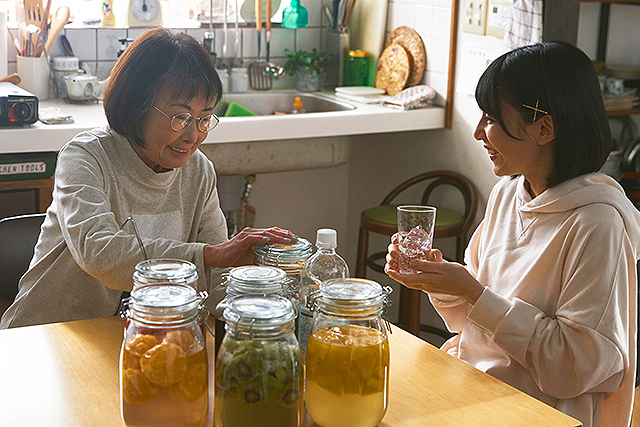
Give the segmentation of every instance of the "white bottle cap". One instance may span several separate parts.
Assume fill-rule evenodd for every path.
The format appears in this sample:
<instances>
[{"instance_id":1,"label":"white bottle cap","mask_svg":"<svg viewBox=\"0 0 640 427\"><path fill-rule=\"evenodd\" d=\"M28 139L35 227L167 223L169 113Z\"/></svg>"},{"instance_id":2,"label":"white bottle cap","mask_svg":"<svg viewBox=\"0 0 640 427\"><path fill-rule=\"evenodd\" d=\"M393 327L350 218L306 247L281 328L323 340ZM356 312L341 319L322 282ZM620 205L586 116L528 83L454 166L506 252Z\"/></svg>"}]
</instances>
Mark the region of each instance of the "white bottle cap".
<instances>
[{"instance_id":1,"label":"white bottle cap","mask_svg":"<svg viewBox=\"0 0 640 427\"><path fill-rule=\"evenodd\" d=\"M317 234L316 245L318 248L329 249L335 249L337 246L337 232L333 229L324 228L317 230Z\"/></svg>"}]
</instances>

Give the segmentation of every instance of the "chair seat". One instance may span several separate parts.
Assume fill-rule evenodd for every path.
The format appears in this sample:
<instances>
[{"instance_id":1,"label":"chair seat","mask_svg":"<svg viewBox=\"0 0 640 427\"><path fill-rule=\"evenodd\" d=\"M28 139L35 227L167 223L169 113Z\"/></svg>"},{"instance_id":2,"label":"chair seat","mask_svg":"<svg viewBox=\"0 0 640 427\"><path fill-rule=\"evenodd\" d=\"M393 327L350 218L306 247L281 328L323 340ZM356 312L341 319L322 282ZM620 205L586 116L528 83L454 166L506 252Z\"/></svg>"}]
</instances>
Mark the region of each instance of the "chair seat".
<instances>
[{"instance_id":1,"label":"chair seat","mask_svg":"<svg viewBox=\"0 0 640 427\"><path fill-rule=\"evenodd\" d=\"M399 204L393 205L381 205L365 210L363 214L371 220L381 223L391 225L397 225L397 208ZM463 223L466 217L450 209L436 206L437 209L435 227L443 227L459 225Z\"/></svg>"}]
</instances>

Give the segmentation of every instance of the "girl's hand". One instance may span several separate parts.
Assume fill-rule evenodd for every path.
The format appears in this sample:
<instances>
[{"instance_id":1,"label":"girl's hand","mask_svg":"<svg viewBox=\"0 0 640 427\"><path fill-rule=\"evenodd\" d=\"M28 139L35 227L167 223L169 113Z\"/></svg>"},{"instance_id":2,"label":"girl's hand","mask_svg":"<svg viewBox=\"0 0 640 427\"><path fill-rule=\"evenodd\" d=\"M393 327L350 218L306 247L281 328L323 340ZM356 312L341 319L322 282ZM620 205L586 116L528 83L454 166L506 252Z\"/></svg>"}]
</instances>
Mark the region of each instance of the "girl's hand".
<instances>
[{"instance_id":1,"label":"girl's hand","mask_svg":"<svg viewBox=\"0 0 640 427\"><path fill-rule=\"evenodd\" d=\"M385 271L388 276L407 287L411 289L421 290L428 293L436 293L460 296L472 304L474 304L482 292L484 288L468 271L462 264L444 261L441 251L434 249L429 253L429 260L422 260L414 259L409 262L409 266L420 272L413 274L402 274L399 269L399 262L401 254L397 242L397 236L393 235L386 259Z\"/></svg>"},{"instance_id":2,"label":"girl's hand","mask_svg":"<svg viewBox=\"0 0 640 427\"><path fill-rule=\"evenodd\" d=\"M290 231L276 227L265 229L257 229L246 227L242 231L226 242L214 246L210 245L206 246L204 250L204 261L206 267L225 268L253 264L254 254L254 244L261 243L271 242L285 244L293 243L298 240L295 235Z\"/></svg>"}]
</instances>

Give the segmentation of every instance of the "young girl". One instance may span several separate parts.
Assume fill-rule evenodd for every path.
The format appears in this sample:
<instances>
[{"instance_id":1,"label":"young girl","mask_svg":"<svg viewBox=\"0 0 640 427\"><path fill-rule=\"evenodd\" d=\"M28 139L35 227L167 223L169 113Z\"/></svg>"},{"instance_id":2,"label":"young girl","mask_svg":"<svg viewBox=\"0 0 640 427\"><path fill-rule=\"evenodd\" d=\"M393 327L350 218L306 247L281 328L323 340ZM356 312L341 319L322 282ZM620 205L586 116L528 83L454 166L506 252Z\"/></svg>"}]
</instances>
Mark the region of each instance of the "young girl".
<instances>
[{"instance_id":1,"label":"young girl","mask_svg":"<svg viewBox=\"0 0 640 427\"><path fill-rule=\"evenodd\" d=\"M612 148L610 133L596 74L587 55L567 43L544 43L519 48L497 58L481 76L475 97L483 113L473 135L485 147L499 181L489 196L485 217L471 239L465 255L466 266L444 261L440 250L433 250L429 260L412 260L409 264L421 272L407 275L398 272L399 252L395 235L388 250L386 272L390 277L410 288L425 291L451 331L459 333L442 347L445 351L580 420L586 426L629 427L632 406L636 365L636 306L637 294L636 263L640 256L640 215L615 180L598 172Z\"/></svg>"}]
</instances>

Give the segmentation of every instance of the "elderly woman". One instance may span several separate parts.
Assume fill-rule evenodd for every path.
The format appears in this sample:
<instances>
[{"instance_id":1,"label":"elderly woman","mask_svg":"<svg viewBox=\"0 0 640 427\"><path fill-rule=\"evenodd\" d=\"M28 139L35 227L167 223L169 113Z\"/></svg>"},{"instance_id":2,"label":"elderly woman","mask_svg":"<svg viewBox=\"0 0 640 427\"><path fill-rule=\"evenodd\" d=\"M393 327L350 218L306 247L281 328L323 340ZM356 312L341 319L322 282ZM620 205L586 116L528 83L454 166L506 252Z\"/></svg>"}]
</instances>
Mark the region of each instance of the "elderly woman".
<instances>
[{"instance_id":1,"label":"elderly woman","mask_svg":"<svg viewBox=\"0 0 640 427\"><path fill-rule=\"evenodd\" d=\"M441 252L434 249L429 260L410 260L418 274L402 274L398 269L400 254L395 236L388 250L386 270L389 276L410 288L425 291L455 337L444 344L443 350L580 420L585 427L628 427L632 408L636 362L636 263L640 256L640 215L615 180L598 172L612 148L609 128L595 71L588 57L577 48L565 43L545 43L523 47L502 55L487 68L476 87L476 99L483 113L473 135L484 145L496 175L502 177L489 196L485 217L471 239L465 255L466 266L443 260Z\"/></svg>"},{"instance_id":2,"label":"elderly woman","mask_svg":"<svg viewBox=\"0 0 640 427\"><path fill-rule=\"evenodd\" d=\"M218 123L218 119L212 112L221 95L222 85L208 54L194 37L159 28L140 36L123 54L114 68L104 98L104 107L109 125L104 128L80 133L60 151L56 168L53 201L47 212L29 269L20 281L18 295L0 321L3 328L117 315L122 297L131 290L134 267L144 256L132 226L123 227L129 217L133 218L149 258L169 258L186 260L195 264L199 275L198 290L211 290L218 269L251 263L254 243L269 241L288 244L295 238L291 232L277 228L263 229L246 229L228 241L226 223L219 205L214 166L197 148Z\"/></svg>"}]
</instances>

